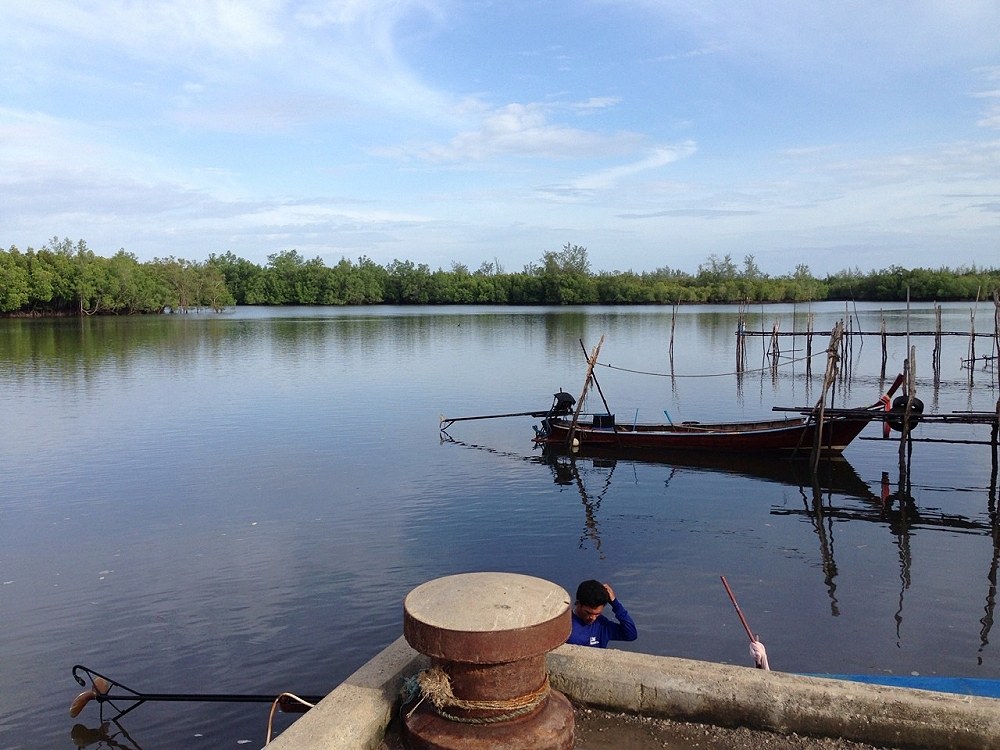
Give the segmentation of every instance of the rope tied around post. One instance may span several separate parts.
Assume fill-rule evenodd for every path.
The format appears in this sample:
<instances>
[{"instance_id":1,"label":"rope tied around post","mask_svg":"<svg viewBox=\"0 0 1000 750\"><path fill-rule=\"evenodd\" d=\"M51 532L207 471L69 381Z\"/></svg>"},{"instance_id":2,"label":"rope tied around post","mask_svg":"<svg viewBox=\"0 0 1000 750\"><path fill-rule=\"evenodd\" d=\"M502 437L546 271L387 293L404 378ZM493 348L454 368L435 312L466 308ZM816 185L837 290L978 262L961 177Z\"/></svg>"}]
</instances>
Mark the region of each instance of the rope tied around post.
<instances>
[{"instance_id":1,"label":"rope tied around post","mask_svg":"<svg viewBox=\"0 0 1000 750\"><path fill-rule=\"evenodd\" d=\"M451 721L470 724L487 724L507 721L531 713L549 697L550 685L548 674L539 688L525 695L503 700L469 700L458 698L453 692L449 675L439 667L434 667L405 679L402 689L402 699L404 705L415 699L419 694L419 699L407 715L409 717L426 699L430 701L438 715ZM500 712L495 715L482 717L464 717L453 714L448 709Z\"/></svg>"}]
</instances>

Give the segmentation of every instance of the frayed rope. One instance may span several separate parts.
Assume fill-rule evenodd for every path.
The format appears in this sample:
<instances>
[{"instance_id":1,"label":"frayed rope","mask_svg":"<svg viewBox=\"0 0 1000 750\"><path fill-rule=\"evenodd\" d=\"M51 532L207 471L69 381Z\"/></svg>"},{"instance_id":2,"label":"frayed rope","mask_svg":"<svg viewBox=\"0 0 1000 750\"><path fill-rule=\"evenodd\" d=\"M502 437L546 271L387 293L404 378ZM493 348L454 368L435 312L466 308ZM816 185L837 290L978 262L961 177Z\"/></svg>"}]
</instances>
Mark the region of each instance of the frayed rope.
<instances>
[{"instance_id":1,"label":"frayed rope","mask_svg":"<svg viewBox=\"0 0 1000 750\"><path fill-rule=\"evenodd\" d=\"M439 716L455 722L474 724L485 724L506 721L532 712L548 697L550 690L548 675L539 688L526 695L504 700L465 700L454 695L449 675L439 667L433 667L405 679L401 691L402 704L407 705L419 696L419 700L407 714L408 719L425 700L430 701ZM479 717L463 717L453 714L448 709L456 709L501 712L493 716Z\"/></svg>"}]
</instances>

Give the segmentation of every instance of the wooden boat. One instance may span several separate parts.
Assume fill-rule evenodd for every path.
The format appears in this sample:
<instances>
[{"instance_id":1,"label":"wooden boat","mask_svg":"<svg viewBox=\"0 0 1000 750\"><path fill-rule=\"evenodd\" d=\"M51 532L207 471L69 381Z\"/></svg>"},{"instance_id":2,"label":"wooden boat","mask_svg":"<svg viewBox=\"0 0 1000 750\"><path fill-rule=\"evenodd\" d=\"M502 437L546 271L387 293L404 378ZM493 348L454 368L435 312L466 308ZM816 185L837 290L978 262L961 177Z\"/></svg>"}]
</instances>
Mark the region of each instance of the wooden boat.
<instances>
[{"instance_id":1,"label":"wooden boat","mask_svg":"<svg viewBox=\"0 0 1000 750\"><path fill-rule=\"evenodd\" d=\"M646 423L618 424L601 392L607 412L601 413L581 413L581 407L592 384L601 390L593 370L603 341L603 336L588 358L588 367L579 405L573 396L561 390L554 395L552 405L535 432L535 443L562 445L572 449L599 447L652 454L682 451L705 451L720 454L781 454L794 457L821 455L839 455L877 415L890 409L890 398L904 378L899 374L888 392L871 406L857 409L839 410L839 414L823 416L823 410L800 410L800 416L748 422L705 423L690 421L673 423L666 412L667 423Z\"/></svg>"},{"instance_id":2,"label":"wooden boat","mask_svg":"<svg viewBox=\"0 0 1000 750\"><path fill-rule=\"evenodd\" d=\"M693 422L652 424L648 423L618 424L613 413L573 414L554 412L542 419L541 427L536 427L535 442L579 448L617 449L639 454L654 454L681 451L704 451L720 453L773 453L808 456L816 442L818 422L810 417L797 417L758 421L710 423ZM831 417L822 422L820 452L827 455L839 455L860 433L879 411L860 410L856 415Z\"/></svg>"},{"instance_id":3,"label":"wooden boat","mask_svg":"<svg viewBox=\"0 0 1000 750\"><path fill-rule=\"evenodd\" d=\"M588 368L579 406L573 396L561 390L555 394L549 410L448 418L441 416L440 429L443 434L457 421L520 416L541 418L541 425L534 427L536 444L565 447L571 450L598 449L627 452L640 459L654 459L685 451L710 452L720 456L739 454L780 454L792 458L840 455L875 417L889 428L893 423L887 412L901 417L908 404L890 404L891 396L902 382L903 376L899 375L888 392L875 403L866 407L825 411L818 406L812 409L781 409L787 411L798 412L799 416L756 421L707 423L692 421L673 423L666 412L668 423L646 423L618 424L604 400L605 413L581 412L581 406L592 383L600 390L593 371L603 338L588 359Z\"/></svg>"}]
</instances>

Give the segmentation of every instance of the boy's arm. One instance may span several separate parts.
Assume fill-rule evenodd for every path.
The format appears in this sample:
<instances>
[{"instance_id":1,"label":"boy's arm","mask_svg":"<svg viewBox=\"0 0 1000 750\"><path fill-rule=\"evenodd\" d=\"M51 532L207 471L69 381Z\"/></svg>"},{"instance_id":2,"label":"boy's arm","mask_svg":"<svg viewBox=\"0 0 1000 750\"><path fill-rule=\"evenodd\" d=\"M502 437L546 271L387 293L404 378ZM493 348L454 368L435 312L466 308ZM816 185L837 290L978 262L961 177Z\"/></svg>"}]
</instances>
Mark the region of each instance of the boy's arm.
<instances>
[{"instance_id":1,"label":"boy's arm","mask_svg":"<svg viewBox=\"0 0 1000 750\"><path fill-rule=\"evenodd\" d=\"M618 622L616 623L608 623L611 628L613 640L632 641L636 640L638 635L636 626L626 609L616 597L609 603Z\"/></svg>"}]
</instances>

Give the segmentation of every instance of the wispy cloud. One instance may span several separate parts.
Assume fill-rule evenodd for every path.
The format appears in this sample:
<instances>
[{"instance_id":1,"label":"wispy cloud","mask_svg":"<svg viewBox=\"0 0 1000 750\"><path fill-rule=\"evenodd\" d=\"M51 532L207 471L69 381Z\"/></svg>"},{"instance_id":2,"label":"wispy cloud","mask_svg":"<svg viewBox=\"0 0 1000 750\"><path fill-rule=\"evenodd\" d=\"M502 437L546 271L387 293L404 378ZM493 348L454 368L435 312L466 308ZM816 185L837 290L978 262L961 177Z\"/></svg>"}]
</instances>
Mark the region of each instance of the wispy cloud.
<instances>
[{"instance_id":1,"label":"wispy cloud","mask_svg":"<svg viewBox=\"0 0 1000 750\"><path fill-rule=\"evenodd\" d=\"M751 59L805 70L836 65L844 71L867 69L869 61L876 60L883 74L894 69L916 69L940 66L944 61L975 60L996 52L996 29L1000 28L1000 4L979 0L913 0L904 4L874 3L831 4L822 0L758 0L735 4L726 0L627 0L626 5L643 9L705 42L699 49L745 57L749 51Z\"/></svg>"},{"instance_id":2,"label":"wispy cloud","mask_svg":"<svg viewBox=\"0 0 1000 750\"><path fill-rule=\"evenodd\" d=\"M474 119L467 102L464 115L476 120L474 129L461 131L445 143L411 143L389 148L376 149L375 153L381 156L437 163L481 162L500 156L552 159L591 158L599 154L622 153L633 148L642 140L636 133L621 132L608 134L578 128L552 120L552 115L562 107L555 105L532 103L512 103L492 110L482 109ZM589 109L608 107L609 102L597 100L590 103Z\"/></svg>"},{"instance_id":3,"label":"wispy cloud","mask_svg":"<svg viewBox=\"0 0 1000 750\"><path fill-rule=\"evenodd\" d=\"M692 156L696 151L696 144L691 140L675 146L659 146L654 148L644 157L635 161L600 170L577 178L571 182L571 187L578 191L595 191L606 190L635 175L657 169L682 159Z\"/></svg>"},{"instance_id":4,"label":"wispy cloud","mask_svg":"<svg viewBox=\"0 0 1000 750\"><path fill-rule=\"evenodd\" d=\"M711 219L757 215L760 211L718 208L685 208L683 209L674 209L644 213L625 213L619 214L620 218L627 219L649 219L669 217L698 218Z\"/></svg>"},{"instance_id":5,"label":"wispy cloud","mask_svg":"<svg viewBox=\"0 0 1000 750\"><path fill-rule=\"evenodd\" d=\"M288 123L339 115L356 116L359 107L433 120L452 102L420 81L398 55L395 43L397 25L417 13L428 19L438 15L433 4L424 0L355 0L342 3L305 2L294 5L284 0L205 0L195 3L154 0L140 3L112 0L84 3L61 0L39 3L14 0L4 6L5 20L22 35L8 41L25 54L42 54L51 75L60 67L72 77L85 59L92 86L118 91L123 72L140 65L134 74L158 90L148 101L163 101L180 123L240 131L256 122Z\"/></svg>"},{"instance_id":6,"label":"wispy cloud","mask_svg":"<svg viewBox=\"0 0 1000 750\"><path fill-rule=\"evenodd\" d=\"M989 101L989 105L981 118L976 121L977 126L992 129L1000 129L1000 87L986 90L974 92L972 96L979 99L985 99ZM1000 66L983 68L978 71L987 82L992 83L1000 80Z\"/></svg>"}]
</instances>

